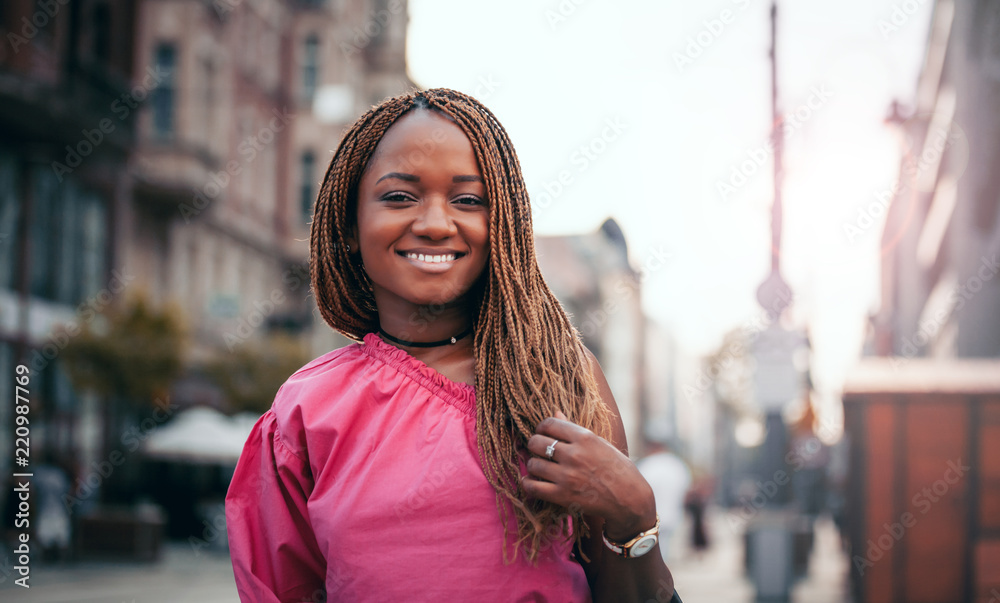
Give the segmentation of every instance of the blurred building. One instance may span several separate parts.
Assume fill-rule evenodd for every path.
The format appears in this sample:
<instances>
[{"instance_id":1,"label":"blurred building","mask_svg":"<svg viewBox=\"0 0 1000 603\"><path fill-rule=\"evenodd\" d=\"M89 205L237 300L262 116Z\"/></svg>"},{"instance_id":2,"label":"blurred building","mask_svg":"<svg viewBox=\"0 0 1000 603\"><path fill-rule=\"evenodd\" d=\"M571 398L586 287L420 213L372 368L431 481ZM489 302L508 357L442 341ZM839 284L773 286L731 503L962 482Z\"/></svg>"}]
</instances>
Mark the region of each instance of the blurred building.
<instances>
[{"instance_id":1,"label":"blurred building","mask_svg":"<svg viewBox=\"0 0 1000 603\"><path fill-rule=\"evenodd\" d=\"M917 86L916 105L911 115L902 115L896 106L891 120L899 124L905 151L896 192L889 207L882 242L882 308L874 319L874 354L902 357L1000 357L1000 210L1000 44L1000 8L988 0L941 0L935 5L922 72Z\"/></svg>"},{"instance_id":2,"label":"blurred building","mask_svg":"<svg viewBox=\"0 0 1000 603\"><path fill-rule=\"evenodd\" d=\"M342 344L314 316L308 301L308 221L319 184L344 128L372 104L413 87L405 67L406 1L370 0L75 0L71 2L6 0L0 6L0 280L0 379L4 385L0 423L9 425L13 368L20 361L32 366L32 431L37 448L78 454L81 465L95 459L101 415L95 400L79 399L58 367L66 338L54 334L56 325L88 323L99 310L143 292L156 303L177 302L192 335L190 363L198 364L277 329L311 340L315 354ZM0 450L10 450L10 433L1 433Z\"/></svg>"},{"instance_id":3,"label":"blurred building","mask_svg":"<svg viewBox=\"0 0 1000 603\"><path fill-rule=\"evenodd\" d=\"M369 106L412 86L405 69L406 4L365 0L330 2L319 0L217 0L210 2L164 0L141 2L138 15L136 78L151 70L164 78L139 116L138 147L131 163L136 185L119 245L127 250L125 266L135 272L158 300L180 302L196 336L195 358L211 355L222 345L229 351L271 328L308 332L313 322L312 304L307 301L309 221L321 178L344 129ZM313 331L328 337L316 345L321 352L334 346L326 328Z\"/></svg>"},{"instance_id":4,"label":"blurred building","mask_svg":"<svg viewBox=\"0 0 1000 603\"><path fill-rule=\"evenodd\" d=\"M939 0L934 6L924 63L917 85L915 106L911 112L894 105L890 121L899 124L904 153L899 181L891 197L882 242L882 308L874 318L873 354L889 358L863 358L844 385L845 434L850 447L845 523L851 557L851 584L857 601L986 601L1000 592L1000 538L1000 457L996 445L1000 431L1000 315L1000 76L1000 4L984 0Z\"/></svg>"},{"instance_id":5,"label":"blurred building","mask_svg":"<svg viewBox=\"0 0 1000 603\"><path fill-rule=\"evenodd\" d=\"M111 302L111 296L129 285L128 276L112 270L122 252L113 244L120 219L116 209L130 202L131 185L126 166L134 147L136 115L132 102L136 4L126 0L55 2L5 0L0 7L0 216L0 412L0 424L11 426L14 365L22 362L31 367L30 396L34 461L40 461L40 450L73 452L76 432L87 427L78 420L78 400L59 366L59 353L66 345L65 338L52 335L54 325L76 321ZM8 467L13 434L7 428L0 433L1 467Z\"/></svg>"},{"instance_id":6,"label":"blurred building","mask_svg":"<svg viewBox=\"0 0 1000 603\"><path fill-rule=\"evenodd\" d=\"M608 219L596 232L577 235L536 237L536 253L545 279L569 314L574 326L580 331L584 342L601 364L619 408L632 455L641 456L644 450L643 426L652 418L665 421L672 429L675 423L673 408L674 396L671 366L673 351L669 338L649 331L650 324L641 307L641 274L631 267L624 235L614 219ZM664 365L650 365L648 357L663 361Z\"/></svg>"}]
</instances>

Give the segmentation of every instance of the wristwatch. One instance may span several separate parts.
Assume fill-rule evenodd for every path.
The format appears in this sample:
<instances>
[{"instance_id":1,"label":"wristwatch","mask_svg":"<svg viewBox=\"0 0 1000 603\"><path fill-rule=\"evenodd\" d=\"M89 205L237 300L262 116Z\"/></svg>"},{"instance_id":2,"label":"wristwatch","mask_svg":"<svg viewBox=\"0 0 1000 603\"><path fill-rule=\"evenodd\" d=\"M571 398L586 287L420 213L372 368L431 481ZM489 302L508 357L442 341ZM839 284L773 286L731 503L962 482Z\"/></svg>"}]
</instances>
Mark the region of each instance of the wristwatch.
<instances>
[{"instance_id":1,"label":"wristwatch","mask_svg":"<svg viewBox=\"0 0 1000 603\"><path fill-rule=\"evenodd\" d=\"M626 558L637 558L647 553L654 548L658 541L658 532L660 524L660 520L657 513L655 525L650 529L640 533L629 541L623 544L613 542L608 539L606 535L602 535L605 546L614 552Z\"/></svg>"}]
</instances>

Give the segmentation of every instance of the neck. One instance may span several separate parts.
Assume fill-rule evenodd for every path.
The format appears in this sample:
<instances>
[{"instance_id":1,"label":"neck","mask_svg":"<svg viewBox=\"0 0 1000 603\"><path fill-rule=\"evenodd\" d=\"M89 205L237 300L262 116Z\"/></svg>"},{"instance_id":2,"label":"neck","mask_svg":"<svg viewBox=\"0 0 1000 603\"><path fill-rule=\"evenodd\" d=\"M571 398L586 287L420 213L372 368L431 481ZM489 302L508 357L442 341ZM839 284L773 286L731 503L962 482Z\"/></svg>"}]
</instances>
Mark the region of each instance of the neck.
<instances>
[{"instance_id":1,"label":"neck","mask_svg":"<svg viewBox=\"0 0 1000 603\"><path fill-rule=\"evenodd\" d=\"M407 304L405 308L389 304L378 303L379 311L379 319L381 330L393 338L407 342L418 343L427 343L445 341L467 332L472 325L472 318L469 311L464 305L446 305L418 306ZM389 344L412 351L423 349L429 350L434 348L412 348L382 336ZM455 344L443 347L467 346L473 337L467 335Z\"/></svg>"}]
</instances>

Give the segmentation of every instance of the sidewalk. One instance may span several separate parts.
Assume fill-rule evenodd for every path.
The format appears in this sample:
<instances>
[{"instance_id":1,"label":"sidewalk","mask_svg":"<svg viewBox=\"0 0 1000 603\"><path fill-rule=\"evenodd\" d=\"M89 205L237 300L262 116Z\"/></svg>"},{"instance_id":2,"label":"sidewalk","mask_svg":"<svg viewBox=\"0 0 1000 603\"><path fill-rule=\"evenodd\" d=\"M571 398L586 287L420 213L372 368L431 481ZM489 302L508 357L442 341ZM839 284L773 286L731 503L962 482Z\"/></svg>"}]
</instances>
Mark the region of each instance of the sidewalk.
<instances>
[{"instance_id":1,"label":"sidewalk","mask_svg":"<svg viewBox=\"0 0 1000 603\"><path fill-rule=\"evenodd\" d=\"M674 577L676 589L685 603L753 603L755 592L753 585L745 576L744 565L743 534L733 530L726 522L724 509L710 507L707 514L708 528L711 548L699 559L692 554L688 545L691 526L689 518L672 543L668 564ZM814 547L807 576L793 587L791 601L795 603L850 603L846 585L848 558L840 552L837 531L831 520L825 517L817 521Z\"/></svg>"},{"instance_id":2,"label":"sidewalk","mask_svg":"<svg viewBox=\"0 0 1000 603\"><path fill-rule=\"evenodd\" d=\"M239 603L229 558L226 554L204 552L198 556L184 543L171 542L164 546L162 561L154 564L88 561L61 566L36 564L32 568L29 590L13 584L16 574L0 574L0 599L5 603L173 603L181 601L196 601L200 603ZM727 524L723 510L712 507L707 512L709 536L712 546L699 560L688 549L690 525L686 525L674 536L669 563L678 590L685 603L751 603L754 599L754 587L744 576L742 536ZM792 598L793 603L849 603L846 593L847 558L839 552L838 536L831 520L824 518L816 524L816 539L808 576L793 587Z\"/></svg>"},{"instance_id":3,"label":"sidewalk","mask_svg":"<svg viewBox=\"0 0 1000 603\"><path fill-rule=\"evenodd\" d=\"M14 585L13 580L17 575L0 576L0 599L5 603L173 603L188 601L202 603L239 603L229 556L224 554L203 553L197 556L186 543L173 542L165 544L160 562L149 564L87 561L65 565L33 565L30 577L30 590Z\"/></svg>"}]
</instances>

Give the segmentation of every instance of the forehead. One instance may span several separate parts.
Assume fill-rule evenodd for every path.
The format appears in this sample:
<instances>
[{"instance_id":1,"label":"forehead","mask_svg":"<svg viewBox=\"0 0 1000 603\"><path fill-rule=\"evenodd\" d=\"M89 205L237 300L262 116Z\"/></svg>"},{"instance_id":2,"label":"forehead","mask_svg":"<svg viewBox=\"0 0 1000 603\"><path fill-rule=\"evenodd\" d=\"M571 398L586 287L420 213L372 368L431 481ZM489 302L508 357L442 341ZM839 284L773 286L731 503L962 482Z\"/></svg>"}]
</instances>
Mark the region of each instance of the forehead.
<instances>
[{"instance_id":1,"label":"forehead","mask_svg":"<svg viewBox=\"0 0 1000 603\"><path fill-rule=\"evenodd\" d=\"M472 144L459 126L449 117L439 112L425 109L415 109L405 114L390 126L376 147L368 167L369 172L376 166L397 170L414 169L435 165L444 158L451 162L465 163L464 170L474 169L478 173L479 169Z\"/></svg>"}]
</instances>

